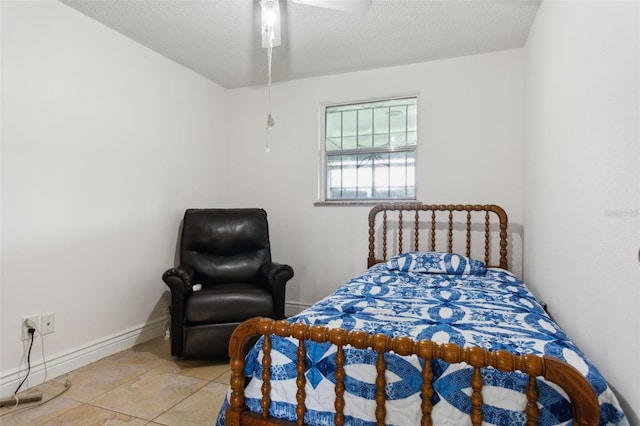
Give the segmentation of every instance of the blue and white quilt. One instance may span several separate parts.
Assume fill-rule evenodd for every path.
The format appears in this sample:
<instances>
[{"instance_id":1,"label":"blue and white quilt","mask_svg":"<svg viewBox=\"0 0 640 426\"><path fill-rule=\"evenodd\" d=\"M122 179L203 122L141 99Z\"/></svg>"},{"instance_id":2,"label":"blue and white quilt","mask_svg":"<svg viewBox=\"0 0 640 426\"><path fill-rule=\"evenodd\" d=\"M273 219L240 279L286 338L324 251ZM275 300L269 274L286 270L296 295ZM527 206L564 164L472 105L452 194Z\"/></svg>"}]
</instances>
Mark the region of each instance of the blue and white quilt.
<instances>
[{"instance_id":1,"label":"blue and white quilt","mask_svg":"<svg viewBox=\"0 0 640 426\"><path fill-rule=\"evenodd\" d=\"M578 349L547 314L521 280L506 270L486 267L482 262L454 254L434 252L412 252L394 257L384 264L375 265L363 274L351 280L327 297L288 321L322 325L332 328L356 329L393 336L407 336L417 340L426 339L439 343L453 342L461 346L480 346L490 350L504 349L519 354L547 354L568 362L584 374L595 390L600 403L602 424L628 425L627 421L614 395L596 368ZM414 356L404 357L386 353L387 371L387 412L386 423L403 426L420 424L421 360ZM304 422L311 425L333 425L336 348L331 345L307 342L306 401L307 411ZM375 425L375 371L376 352L345 347L346 364L345 423L352 425ZM472 370L464 365L451 365L435 360L432 364L434 375L433 424L470 425L470 380ZM506 375L494 369L483 369L484 424L507 425L524 424L526 375ZM271 416L295 421L296 395L296 359L297 341L292 338L283 339L273 336L272 343ZM572 425L570 405L563 391L553 384L539 379L540 425ZM245 391L246 403L252 411L260 413L262 354L258 345L248 354L245 375L252 377ZM218 425L224 425L225 402L218 417Z\"/></svg>"}]
</instances>

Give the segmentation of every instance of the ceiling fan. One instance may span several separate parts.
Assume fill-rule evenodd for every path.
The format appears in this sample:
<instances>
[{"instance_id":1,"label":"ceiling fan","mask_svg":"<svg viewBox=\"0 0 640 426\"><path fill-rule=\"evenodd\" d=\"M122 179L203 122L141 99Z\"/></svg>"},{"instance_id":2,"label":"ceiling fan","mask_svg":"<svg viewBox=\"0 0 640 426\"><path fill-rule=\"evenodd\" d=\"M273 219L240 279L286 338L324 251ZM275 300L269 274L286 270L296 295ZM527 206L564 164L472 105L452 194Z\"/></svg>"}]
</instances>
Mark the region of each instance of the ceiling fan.
<instances>
[{"instance_id":1,"label":"ceiling fan","mask_svg":"<svg viewBox=\"0 0 640 426\"><path fill-rule=\"evenodd\" d=\"M271 79L272 57L272 48L281 45L280 24L280 11L279 0L260 0L259 2L261 9L261 29L262 47L268 49L268 97L269 111L267 121L267 136L266 140L265 151L270 152L269 139L270 130L275 126L275 121L271 112ZM317 7L346 12L359 13L365 13L371 8L372 0L290 0L293 2L300 5Z\"/></svg>"},{"instance_id":2,"label":"ceiling fan","mask_svg":"<svg viewBox=\"0 0 640 426\"><path fill-rule=\"evenodd\" d=\"M265 48L280 46L280 13L279 0L260 0L261 14L261 23L262 45ZM290 0L294 3L306 6L310 6L346 12L357 13L365 13L371 8L372 0Z\"/></svg>"}]
</instances>

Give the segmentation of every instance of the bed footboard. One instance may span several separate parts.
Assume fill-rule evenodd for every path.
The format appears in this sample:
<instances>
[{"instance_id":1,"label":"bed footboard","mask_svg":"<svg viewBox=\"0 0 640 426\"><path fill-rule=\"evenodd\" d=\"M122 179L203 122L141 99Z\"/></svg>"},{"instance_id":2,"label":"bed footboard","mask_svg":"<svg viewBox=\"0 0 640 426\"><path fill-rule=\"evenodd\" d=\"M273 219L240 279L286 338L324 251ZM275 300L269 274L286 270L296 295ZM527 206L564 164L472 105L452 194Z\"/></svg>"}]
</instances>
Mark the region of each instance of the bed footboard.
<instances>
[{"instance_id":1,"label":"bed footboard","mask_svg":"<svg viewBox=\"0 0 640 426\"><path fill-rule=\"evenodd\" d=\"M416 355L425 361L422 373L421 401L422 425L431 425L431 398L433 394L431 360L440 359L451 364L465 362L474 369L471 385L471 423L478 426L483 422L482 368L494 368L504 372L519 371L529 376L526 391L527 404L522 410L526 413L527 425L536 425L538 420L538 391L536 378L541 377L560 386L567 394L572 404L574 425L596 425L600 423L600 409L596 395L587 380L573 367L557 359L546 356L527 355L519 356L506 351L488 351L480 347L464 348L454 344L437 344L428 340L415 341L406 337L392 338L383 334L371 335L362 331L349 331L341 329L331 329L321 326L310 326L300 323L292 324L283 320L277 322L267 318L254 318L244 322L236 329L231 338L229 351L232 371L230 382L231 387L230 406L226 413L226 424L231 426L248 425L295 424L269 417L270 395L271 335L298 338L297 363L297 424L302 425L305 412L305 364L306 350L304 342L308 339L321 343L330 342L337 346L335 398L335 425L344 424L345 391L343 347L348 345L361 349L370 348L377 352L376 372L375 417L378 425L385 425L385 352L392 351L399 355ZM257 335L265 336L263 343L262 414L250 413L246 407L244 397L245 378L243 372L247 341Z\"/></svg>"}]
</instances>

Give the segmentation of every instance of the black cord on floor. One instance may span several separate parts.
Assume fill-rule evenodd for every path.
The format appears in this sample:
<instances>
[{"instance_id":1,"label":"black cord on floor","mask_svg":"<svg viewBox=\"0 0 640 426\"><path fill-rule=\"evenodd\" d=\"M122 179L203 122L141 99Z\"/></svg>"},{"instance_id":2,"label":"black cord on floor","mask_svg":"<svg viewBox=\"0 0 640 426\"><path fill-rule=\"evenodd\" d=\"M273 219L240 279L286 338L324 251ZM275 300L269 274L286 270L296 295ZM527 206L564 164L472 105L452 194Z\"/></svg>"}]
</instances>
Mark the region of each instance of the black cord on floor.
<instances>
[{"instance_id":1,"label":"black cord on floor","mask_svg":"<svg viewBox=\"0 0 640 426\"><path fill-rule=\"evenodd\" d=\"M27 359L28 368L25 376L21 383L20 383L14 393L14 395L18 393L19 390L22 386L26 380L30 372L31 365L30 364L30 356L33 344L34 343L35 333L36 330L34 328L30 328L28 329L30 336L31 334L31 339L28 352Z\"/></svg>"}]
</instances>

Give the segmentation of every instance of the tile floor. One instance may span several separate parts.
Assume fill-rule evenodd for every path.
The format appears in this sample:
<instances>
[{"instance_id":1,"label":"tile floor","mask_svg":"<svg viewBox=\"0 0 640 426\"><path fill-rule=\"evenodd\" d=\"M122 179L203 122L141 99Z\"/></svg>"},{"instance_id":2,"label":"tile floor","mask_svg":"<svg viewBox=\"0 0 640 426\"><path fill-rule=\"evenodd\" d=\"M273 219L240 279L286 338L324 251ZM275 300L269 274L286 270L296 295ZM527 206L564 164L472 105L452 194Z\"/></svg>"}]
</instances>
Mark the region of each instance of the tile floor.
<instances>
[{"instance_id":1,"label":"tile floor","mask_svg":"<svg viewBox=\"0 0 640 426\"><path fill-rule=\"evenodd\" d=\"M20 426L25 425L79 425L83 426L102 425L214 425L219 410L227 391L230 373L228 361L192 361L173 358L170 354L170 342L159 337L46 382L37 387L43 394L44 401L64 388L66 379L71 385L66 392L44 404L0 417L0 425ZM0 408L0 416L11 408Z\"/></svg>"}]
</instances>

